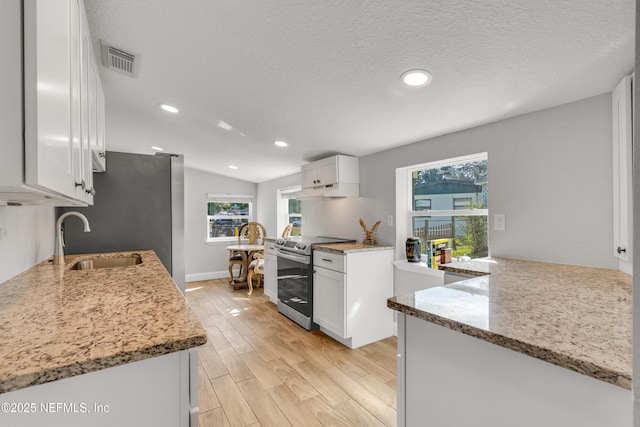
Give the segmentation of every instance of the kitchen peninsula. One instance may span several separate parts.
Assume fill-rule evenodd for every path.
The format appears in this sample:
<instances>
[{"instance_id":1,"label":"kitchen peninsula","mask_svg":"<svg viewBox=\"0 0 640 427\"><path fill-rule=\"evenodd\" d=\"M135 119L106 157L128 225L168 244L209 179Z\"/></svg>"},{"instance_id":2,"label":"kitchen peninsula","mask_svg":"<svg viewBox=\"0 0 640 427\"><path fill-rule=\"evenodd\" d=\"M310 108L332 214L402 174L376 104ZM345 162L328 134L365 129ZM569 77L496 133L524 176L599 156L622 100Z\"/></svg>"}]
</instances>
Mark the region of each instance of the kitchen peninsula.
<instances>
[{"instance_id":1,"label":"kitchen peninsula","mask_svg":"<svg viewBox=\"0 0 640 427\"><path fill-rule=\"evenodd\" d=\"M631 276L613 270L498 258L488 258L442 265L445 271L478 275L471 279L395 297L388 300L388 307L398 311L398 406L399 426L438 425L549 426L632 426L631 368L632 364Z\"/></svg>"},{"instance_id":2,"label":"kitchen peninsula","mask_svg":"<svg viewBox=\"0 0 640 427\"><path fill-rule=\"evenodd\" d=\"M30 425L158 425L177 426L188 425L189 387L197 386L197 382L189 384L189 359L195 356L187 350L206 343L206 332L153 251L135 251L81 256L66 255L66 265L53 265L49 259L0 285L0 401L8 403L11 410L0 413L0 424L17 426ZM69 269L73 264L86 259L121 258L139 256L142 263L123 267L77 271ZM50 413L51 403L67 406L53 406L54 413Z\"/></svg>"}]
</instances>

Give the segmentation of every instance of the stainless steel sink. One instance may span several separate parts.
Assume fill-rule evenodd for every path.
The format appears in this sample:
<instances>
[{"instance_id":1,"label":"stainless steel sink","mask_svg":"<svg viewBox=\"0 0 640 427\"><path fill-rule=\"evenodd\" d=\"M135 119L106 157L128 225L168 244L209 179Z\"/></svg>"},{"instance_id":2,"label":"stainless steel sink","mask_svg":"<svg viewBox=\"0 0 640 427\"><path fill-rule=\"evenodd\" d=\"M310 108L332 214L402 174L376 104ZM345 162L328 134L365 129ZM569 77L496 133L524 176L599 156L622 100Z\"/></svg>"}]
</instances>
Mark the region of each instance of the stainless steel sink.
<instances>
[{"instance_id":1,"label":"stainless steel sink","mask_svg":"<svg viewBox=\"0 0 640 427\"><path fill-rule=\"evenodd\" d=\"M98 258L94 258L82 260L75 263L68 270L88 270L104 268L120 268L134 265L141 264L142 260L140 254L135 254L120 257Z\"/></svg>"}]
</instances>

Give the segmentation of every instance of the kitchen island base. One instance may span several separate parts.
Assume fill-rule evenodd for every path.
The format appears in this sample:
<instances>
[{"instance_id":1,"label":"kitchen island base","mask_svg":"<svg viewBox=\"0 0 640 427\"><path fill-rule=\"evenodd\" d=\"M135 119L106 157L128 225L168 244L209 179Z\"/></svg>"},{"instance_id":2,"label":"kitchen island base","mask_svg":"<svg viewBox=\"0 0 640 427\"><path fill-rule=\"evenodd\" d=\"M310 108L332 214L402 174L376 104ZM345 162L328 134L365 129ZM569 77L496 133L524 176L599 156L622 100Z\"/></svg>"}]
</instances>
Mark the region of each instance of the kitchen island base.
<instances>
[{"instance_id":1,"label":"kitchen island base","mask_svg":"<svg viewBox=\"0 0 640 427\"><path fill-rule=\"evenodd\" d=\"M496 345L402 313L398 313L398 426L416 427L421 426L448 426L537 427L541 426L584 427L632 427L632 395L631 391Z\"/></svg>"},{"instance_id":2,"label":"kitchen island base","mask_svg":"<svg viewBox=\"0 0 640 427\"><path fill-rule=\"evenodd\" d=\"M0 425L18 427L55 426L74 427L148 426L163 427L186 427L197 424L197 380L190 383L184 380L194 373L189 373L189 358L197 357L197 350L193 349L172 353L43 384L33 386L0 395L2 406L0 414ZM192 405L190 414L189 399Z\"/></svg>"}]
</instances>

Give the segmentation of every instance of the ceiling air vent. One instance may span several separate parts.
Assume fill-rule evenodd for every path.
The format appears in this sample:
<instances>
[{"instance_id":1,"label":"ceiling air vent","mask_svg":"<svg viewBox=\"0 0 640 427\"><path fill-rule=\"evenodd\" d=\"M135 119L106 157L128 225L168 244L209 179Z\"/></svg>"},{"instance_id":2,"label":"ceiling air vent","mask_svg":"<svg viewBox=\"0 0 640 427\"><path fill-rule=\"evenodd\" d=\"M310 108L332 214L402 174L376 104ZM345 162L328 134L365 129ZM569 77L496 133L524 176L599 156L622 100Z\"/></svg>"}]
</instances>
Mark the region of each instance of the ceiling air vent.
<instances>
[{"instance_id":1,"label":"ceiling air vent","mask_svg":"<svg viewBox=\"0 0 640 427\"><path fill-rule=\"evenodd\" d=\"M127 52L119 48L110 45L101 40L101 44L103 65L107 68L132 77L137 77L138 75L139 63L140 57L135 54Z\"/></svg>"}]
</instances>

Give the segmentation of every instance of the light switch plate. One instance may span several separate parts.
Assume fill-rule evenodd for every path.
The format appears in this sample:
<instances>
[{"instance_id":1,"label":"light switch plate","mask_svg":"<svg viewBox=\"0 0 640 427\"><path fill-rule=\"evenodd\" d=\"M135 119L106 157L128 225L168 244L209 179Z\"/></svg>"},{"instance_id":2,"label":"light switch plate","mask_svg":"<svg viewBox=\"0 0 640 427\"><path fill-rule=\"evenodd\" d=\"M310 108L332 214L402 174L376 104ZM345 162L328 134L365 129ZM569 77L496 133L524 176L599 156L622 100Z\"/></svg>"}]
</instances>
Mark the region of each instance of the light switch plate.
<instances>
[{"instance_id":1,"label":"light switch plate","mask_svg":"<svg viewBox=\"0 0 640 427\"><path fill-rule=\"evenodd\" d=\"M494 230L497 231L505 231L506 227L505 221L505 214L495 214L494 217Z\"/></svg>"}]
</instances>

